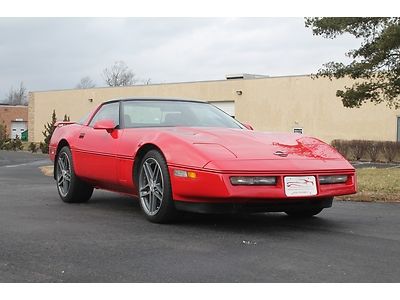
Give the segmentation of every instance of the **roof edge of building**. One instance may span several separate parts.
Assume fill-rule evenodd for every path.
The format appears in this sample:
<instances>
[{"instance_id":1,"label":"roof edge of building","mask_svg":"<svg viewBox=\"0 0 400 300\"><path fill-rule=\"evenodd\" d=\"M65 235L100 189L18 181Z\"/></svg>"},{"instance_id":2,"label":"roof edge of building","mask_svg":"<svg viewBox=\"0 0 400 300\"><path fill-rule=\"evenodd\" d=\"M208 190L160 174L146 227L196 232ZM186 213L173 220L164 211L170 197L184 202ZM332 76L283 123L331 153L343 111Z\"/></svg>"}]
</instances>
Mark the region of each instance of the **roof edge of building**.
<instances>
[{"instance_id":1,"label":"roof edge of building","mask_svg":"<svg viewBox=\"0 0 400 300\"><path fill-rule=\"evenodd\" d=\"M271 76L267 76L259 78L249 78L227 79L205 80L194 81L176 82L161 83L145 84L141 84L129 86L105 87L98 87L83 89L72 88L68 89L64 89L42 90L38 90L30 91L30 93L39 93L54 92L65 91L88 90L98 90L102 89L125 88L137 87L150 86L170 85L183 84L204 83L217 82L226 82L241 81L264 80L279 78L296 77L310 77L312 74L300 74L296 75L285 75Z\"/></svg>"},{"instance_id":2,"label":"roof edge of building","mask_svg":"<svg viewBox=\"0 0 400 300\"><path fill-rule=\"evenodd\" d=\"M24 108L28 108L28 105L12 105L4 103L0 103L0 107L17 107Z\"/></svg>"}]
</instances>

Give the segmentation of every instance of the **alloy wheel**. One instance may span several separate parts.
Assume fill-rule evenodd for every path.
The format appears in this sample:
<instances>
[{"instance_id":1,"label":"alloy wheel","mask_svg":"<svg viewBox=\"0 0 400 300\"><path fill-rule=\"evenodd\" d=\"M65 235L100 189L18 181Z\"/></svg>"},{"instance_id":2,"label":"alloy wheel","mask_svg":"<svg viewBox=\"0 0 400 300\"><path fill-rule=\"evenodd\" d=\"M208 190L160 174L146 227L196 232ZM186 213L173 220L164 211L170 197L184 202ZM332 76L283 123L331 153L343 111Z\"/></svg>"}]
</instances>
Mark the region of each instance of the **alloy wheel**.
<instances>
[{"instance_id":1,"label":"alloy wheel","mask_svg":"<svg viewBox=\"0 0 400 300\"><path fill-rule=\"evenodd\" d=\"M140 200L145 213L152 216L156 214L160 210L163 199L164 189L164 182L162 170L159 164L155 159L150 157L145 160L142 166L139 178L139 190Z\"/></svg>"},{"instance_id":2,"label":"alloy wheel","mask_svg":"<svg viewBox=\"0 0 400 300\"><path fill-rule=\"evenodd\" d=\"M60 194L64 197L68 194L71 184L71 166L70 161L68 156L66 152L61 152L58 158L57 163L57 184Z\"/></svg>"}]
</instances>

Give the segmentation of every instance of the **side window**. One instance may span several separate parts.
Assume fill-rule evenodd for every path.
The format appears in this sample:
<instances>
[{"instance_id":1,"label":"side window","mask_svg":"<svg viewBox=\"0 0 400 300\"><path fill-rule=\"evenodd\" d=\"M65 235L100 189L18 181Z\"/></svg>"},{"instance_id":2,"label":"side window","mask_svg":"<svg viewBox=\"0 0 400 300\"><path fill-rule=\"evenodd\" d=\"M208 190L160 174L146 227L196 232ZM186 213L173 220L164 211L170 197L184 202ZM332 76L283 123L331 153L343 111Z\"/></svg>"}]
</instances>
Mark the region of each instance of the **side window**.
<instances>
[{"instance_id":1,"label":"side window","mask_svg":"<svg viewBox=\"0 0 400 300\"><path fill-rule=\"evenodd\" d=\"M112 103L103 105L92 119L89 125L89 126L93 127L96 122L101 120L110 119L108 120L113 120L117 127L119 124L119 102L114 102Z\"/></svg>"}]
</instances>

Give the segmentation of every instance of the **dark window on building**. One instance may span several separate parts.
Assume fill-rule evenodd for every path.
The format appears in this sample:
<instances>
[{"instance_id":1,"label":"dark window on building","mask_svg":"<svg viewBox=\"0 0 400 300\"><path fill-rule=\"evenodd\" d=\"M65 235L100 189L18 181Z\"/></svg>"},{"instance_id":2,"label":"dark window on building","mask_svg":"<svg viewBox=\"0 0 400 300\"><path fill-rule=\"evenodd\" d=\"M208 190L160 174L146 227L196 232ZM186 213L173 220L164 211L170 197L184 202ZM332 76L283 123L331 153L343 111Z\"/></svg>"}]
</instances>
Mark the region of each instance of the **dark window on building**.
<instances>
[{"instance_id":1,"label":"dark window on building","mask_svg":"<svg viewBox=\"0 0 400 300\"><path fill-rule=\"evenodd\" d=\"M303 128L293 128L293 133L296 133L303 134Z\"/></svg>"}]
</instances>

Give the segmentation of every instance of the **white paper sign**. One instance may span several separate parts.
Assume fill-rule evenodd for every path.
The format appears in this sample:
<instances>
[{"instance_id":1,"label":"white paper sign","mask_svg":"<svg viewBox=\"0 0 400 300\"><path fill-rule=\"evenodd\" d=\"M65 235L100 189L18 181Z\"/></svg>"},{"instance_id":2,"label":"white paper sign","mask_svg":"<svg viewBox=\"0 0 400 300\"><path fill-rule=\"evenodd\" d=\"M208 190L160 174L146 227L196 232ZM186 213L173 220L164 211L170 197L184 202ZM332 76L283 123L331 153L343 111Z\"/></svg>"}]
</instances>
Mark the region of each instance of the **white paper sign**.
<instances>
[{"instance_id":1,"label":"white paper sign","mask_svg":"<svg viewBox=\"0 0 400 300\"><path fill-rule=\"evenodd\" d=\"M285 192L286 196L290 197L309 196L317 195L316 179L315 176L294 176L292 177L288 176L284 178L285 190Z\"/></svg>"}]
</instances>

